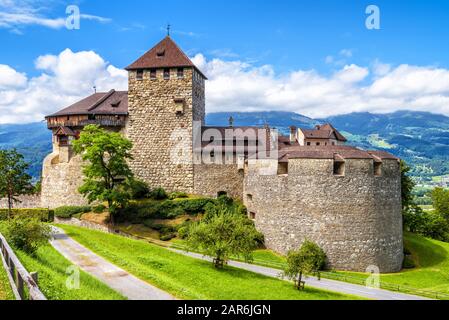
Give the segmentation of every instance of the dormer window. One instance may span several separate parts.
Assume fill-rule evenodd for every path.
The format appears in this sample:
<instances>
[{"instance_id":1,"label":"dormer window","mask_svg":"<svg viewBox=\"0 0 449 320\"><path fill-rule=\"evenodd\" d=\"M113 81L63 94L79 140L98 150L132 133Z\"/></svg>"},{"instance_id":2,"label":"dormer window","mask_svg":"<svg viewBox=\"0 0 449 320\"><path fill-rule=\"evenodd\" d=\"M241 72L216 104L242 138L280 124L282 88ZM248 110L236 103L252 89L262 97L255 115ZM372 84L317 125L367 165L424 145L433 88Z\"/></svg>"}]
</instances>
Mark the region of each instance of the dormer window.
<instances>
[{"instance_id":1,"label":"dormer window","mask_svg":"<svg viewBox=\"0 0 449 320\"><path fill-rule=\"evenodd\" d=\"M170 78L170 70L171 69L168 68L164 69L164 78L165 80L169 80Z\"/></svg>"},{"instance_id":2,"label":"dormer window","mask_svg":"<svg viewBox=\"0 0 449 320\"><path fill-rule=\"evenodd\" d=\"M155 69L151 69L150 72L150 78L151 80L155 80L157 77L157 70Z\"/></svg>"},{"instance_id":3,"label":"dormer window","mask_svg":"<svg viewBox=\"0 0 449 320\"><path fill-rule=\"evenodd\" d=\"M157 52L157 57L160 58L164 57L165 55L165 50L161 50Z\"/></svg>"},{"instance_id":4,"label":"dormer window","mask_svg":"<svg viewBox=\"0 0 449 320\"><path fill-rule=\"evenodd\" d=\"M143 70L137 70L136 75L136 79L139 80L143 80Z\"/></svg>"},{"instance_id":5,"label":"dormer window","mask_svg":"<svg viewBox=\"0 0 449 320\"><path fill-rule=\"evenodd\" d=\"M177 77L180 78L184 78L184 68L178 68L177 71Z\"/></svg>"}]
</instances>

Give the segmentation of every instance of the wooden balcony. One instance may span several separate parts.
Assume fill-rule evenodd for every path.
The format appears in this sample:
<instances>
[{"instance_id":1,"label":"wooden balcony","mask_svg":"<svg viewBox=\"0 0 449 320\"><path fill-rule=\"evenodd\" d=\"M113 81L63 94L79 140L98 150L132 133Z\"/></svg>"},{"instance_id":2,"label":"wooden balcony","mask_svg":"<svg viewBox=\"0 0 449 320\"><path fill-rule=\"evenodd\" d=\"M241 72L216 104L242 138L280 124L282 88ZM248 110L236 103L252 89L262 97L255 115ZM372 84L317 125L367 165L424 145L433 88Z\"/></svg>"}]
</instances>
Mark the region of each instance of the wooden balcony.
<instances>
[{"instance_id":1,"label":"wooden balcony","mask_svg":"<svg viewBox=\"0 0 449 320\"><path fill-rule=\"evenodd\" d=\"M93 124L96 125L100 125L104 127L124 127L125 125L125 120L118 120L120 119L115 120L105 119L95 119L97 120L93 120L67 121L57 121L59 122L52 121L48 121L47 124L48 129L51 129L59 127L82 127Z\"/></svg>"}]
</instances>

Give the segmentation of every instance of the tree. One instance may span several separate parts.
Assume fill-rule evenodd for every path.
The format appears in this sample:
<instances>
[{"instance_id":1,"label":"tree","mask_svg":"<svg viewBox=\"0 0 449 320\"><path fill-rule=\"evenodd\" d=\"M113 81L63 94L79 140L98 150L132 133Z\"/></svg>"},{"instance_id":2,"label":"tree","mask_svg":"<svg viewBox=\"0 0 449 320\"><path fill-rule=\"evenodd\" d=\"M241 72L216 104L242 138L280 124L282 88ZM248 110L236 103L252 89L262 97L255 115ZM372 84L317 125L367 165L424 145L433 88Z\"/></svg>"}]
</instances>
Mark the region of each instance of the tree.
<instances>
[{"instance_id":1,"label":"tree","mask_svg":"<svg viewBox=\"0 0 449 320\"><path fill-rule=\"evenodd\" d=\"M26 172L30 165L24 161L24 157L14 149L12 150L0 150L0 197L6 197L8 202L8 218L10 220L13 203L19 201L17 197L24 194L29 194L33 192L33 188L31 184L31 176Z\"/></svg>"},{"instance_id":2,"label":"tree","mask_svg":"<svg viewBox=\"0 0 449 320\"><path fill-rule=\"evenodd\" d=\"M76 154L80 154L82 158L87 163L83 166L84 184L79 188L79 192L85 196L90 203L96 201L107 202L110 214L111 224L115 223L113 217L117 210L126 205L130 198L129 183L132 179L133 175L126 161L133 158L130 152L133 144L119 133L107 131L96 125L87 125L81 133L79 139L73 142L73 148Z\"/></svg>"},{"instance_id":3,"label":"tree","mask_svg":"<svg viewBox=\"0 0 449 320\"><path fill-rule=\"evenodd\" d=\"M446 190L442 188L435 188L432 192L431 197L432 195L433 207L435 208L436 212L443 216L445 219L449 221L449 190Z\"/></svg>"},{"instance_id":4,"label":"tree","mask_svg":"<svg viewBox=\"0 0 449 320\"><path fill-rule=\"evenodd\" d=\"M190 226L188 234L187 243L188 247L192 250L198 250L206 255L214 257L213 261L216 268L222 268L231 256L242 257L247 261L252 261L252 251L258 247L257 239L261 236L256 229L253 222L243 215L233 210L227 209L223 210L197 223Z\"/></svg>"},{"instance_id":5,"label":"tree","mask_svg":"<svg viewBox=\"0 0 449 320\"><path fill-rule=\"evenodd\" d=\"M401 179L402 201L402 206L403 210L405 210L414 204L414 197L412 192L415 187L415 183L408 174L408 173L411 169L406 163L406 162L401 160L400 164L401 174Z\"/></svg>"},{"instance_id":6,"label":"tree","mask_svg":"<svg viewBox=\"0 0 449 320\"><path fill-rule=\"evenodd\" d=\"M304 283L302 280L303 274L316 274L320 277L320 271L324 267L326 260L326 255L322 249L316 244L308 240L305 240L300 249L296 250L289 251L287 257L287 265L283 273L283 276L293 280L297 289L300 290L304 288Z\"/></svg>"}]
</instances>

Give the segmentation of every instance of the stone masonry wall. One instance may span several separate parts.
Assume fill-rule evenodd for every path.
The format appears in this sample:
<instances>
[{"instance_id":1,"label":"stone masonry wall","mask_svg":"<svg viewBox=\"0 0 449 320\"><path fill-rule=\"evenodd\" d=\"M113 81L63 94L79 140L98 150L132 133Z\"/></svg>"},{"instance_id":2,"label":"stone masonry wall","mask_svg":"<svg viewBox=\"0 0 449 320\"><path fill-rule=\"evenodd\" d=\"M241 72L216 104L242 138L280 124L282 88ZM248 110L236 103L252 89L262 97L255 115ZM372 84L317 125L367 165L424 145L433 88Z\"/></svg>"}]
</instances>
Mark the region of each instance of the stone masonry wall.
<instances>
[{"instance_id":1,"label":"stone masonry wall","mask_svg":"<svg viewBox=\"0 0 449 320\"><path fill-rule=\"evenodd\" d=\"M368 266L378 266L381 272L396 272L401 269L403 257L403 240L401 206L401 192L399 163L395 160L383 160L383 176L374 176L373 160L346 160L345 176L333 176L333 160L289 159L289 173L285 175L258 175L257 166L250 166L245 176L244 199L249 211L256 214L255 222L258 229L264 233L267 247L284 254L291 249L298 249L305 237L317 243L327 252L329 268L358 271L365 271Z\"/></svg>"},{"instance_id":2,"label":"stone masonry wall","mask_svg":"<svg viewBox=\"0 0 449 320\"><path fill-rule=\"evenodd\" d=\"M41 208L41 199L40 195L25 195L18 197L19 201L20 202L14 202L13 207L13 208L20 209L24 209ZM0 209L7 209L8 207L8 202L6 198L2 199L0 199Z\"/></svg>"},{"instance_id":3,"label":"stone masonry wall","mask_svg":"<svg viewBox=\"0 0 449 320\"><path fill-rule=\"evenodd\" d=\"M61 163L59 160L59 153L55 152L46 157L43 164L42 182L41 203L42 207L52 209L61 206L72 205L70 206L87 205L87 202L83 196L79 194L78 189L83 183L82 166L82 159L78 156L71 157L70 162Z\"/></svg>"},{"instance_id":4,"label":"stone masonry wall","mask_svg":"<svg viewBox=\"0 0 449 320\"><path fill-rule=\"evenodd\" d=\"M184 78L178 80L175 69L171 69L171 75L169 80L163 79L163 70L157 69L157 79L151 80L149 71L145 69L143 80L136 80L136 71L129 72L129 117L127 129L127 136L133 143L133 152L134 160L130 161L130 167L138 178L148 183L152 187L162 187L169 191L181 191L192 193L194 188L194 175L192 150L193 120L204 121L205 108L204 101L204 80L194 69L184 68ZM184 99L184 114L177 114L176 110L177 106L175 100L180 98ZM172 161L175 157L178 161Z\"/></svg>"},{"instance_id":5,"label":"stone masonry wall","mask_svg":"<svg viewBox=\"0 0 449 320\"><path fill-rule=\"evenodd\" d=\"M218 192L224 191L231 197L239 199L243 199L243 180L244 176L243 172L239 172L237 164L199 164L194 166L195 175L194 182L194 193L206 196L215 197L217 196Z\"/></svg>"}]
</instances>

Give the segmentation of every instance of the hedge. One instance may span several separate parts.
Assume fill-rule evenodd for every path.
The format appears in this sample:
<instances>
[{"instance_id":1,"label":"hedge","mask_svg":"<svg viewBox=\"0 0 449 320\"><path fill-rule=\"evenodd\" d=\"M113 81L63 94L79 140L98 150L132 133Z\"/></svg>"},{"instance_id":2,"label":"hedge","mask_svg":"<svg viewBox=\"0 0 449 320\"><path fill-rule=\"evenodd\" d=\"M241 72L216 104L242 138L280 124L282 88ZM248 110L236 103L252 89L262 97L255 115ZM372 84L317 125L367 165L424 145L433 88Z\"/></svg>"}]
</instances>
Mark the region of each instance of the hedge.
<instances>
[{"instance_id":1,"label":"hedge","mask_svg":"<svg viewBox=\"0 0 449 320\"><path fill-rule=\"evenodd\" d=\"M116 221L119 222L144 223L147 219L173 219L184 214L195 215L204 213L206 205L214 201L213 199L201 198L195 199L178 199L175 201L171 200L138 202L131 203L125 208L119 211L116 216Z\"/></svg>"},{"instance_id":2,"label":"hedge","mask_svg":"<svg viewBox=\"0 0 449 320\"><path fill-rule=\"evenodd\" d=\"M62 218L70 218L75 215L80 214L87 213L93 210L90 206L63 206L58 208L57 207L54 211L54 215L57 217Z\"/></svg>"},{"instance_id":3,"label":"hedge","mask_svg":"<svg viewBox=\"0 0 449 320\"><path fill-rule=\"evenodd\" d=\"M42 222L52 222L54 218L54 212L53 210L45 209L37 208L39 209L12 209L12 217L35 217L39 218ZM6 220L8 216L8 209L0 209L0 220Z\"/></svg>"}]
</instances>

